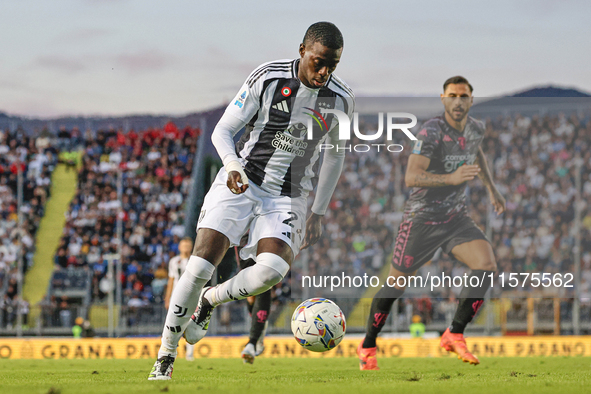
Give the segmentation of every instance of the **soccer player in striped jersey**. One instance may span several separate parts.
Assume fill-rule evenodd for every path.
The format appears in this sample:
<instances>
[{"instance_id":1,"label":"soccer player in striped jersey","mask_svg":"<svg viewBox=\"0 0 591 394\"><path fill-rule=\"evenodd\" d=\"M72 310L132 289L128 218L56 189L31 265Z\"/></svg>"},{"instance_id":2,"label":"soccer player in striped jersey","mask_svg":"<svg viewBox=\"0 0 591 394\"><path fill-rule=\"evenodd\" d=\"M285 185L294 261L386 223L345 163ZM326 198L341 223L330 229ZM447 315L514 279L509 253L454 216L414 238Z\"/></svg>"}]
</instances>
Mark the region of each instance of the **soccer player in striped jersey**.
<instances>
[{"instance_id":1,"label":"soccer player in striped jersey","mask_svg":"<svg viewBox=\"0 0 591 394\"><path fill-rule=\"evenodd\" d=\"M346 140L339 140L338 119L334 114L323 110L340 110L353 119L354 96L350 88L333 73L339 63L343 47L343 35L333 23L317 22L309 27L299 48L299 58L265 63L253 71L227 108L212 134L212 141L224 164L205 198L198 222L195 246L184 273L174 290L170 302L183 308L168 310L158 358L149 376L149 380L166 380L171 378L177 345L183 333L188 343L195 343L205 336L213 308L223 303L263 293L283 279L300 249L314 244L321 236L321 223L342 170ZM241 259L251 258L257 263L242 270L231 279L215 287L204 287L229 247L237 245L248 230L249 241L241 250ZM314 201L307 221L307 197L312 188L321 149L324 154ZM246 131L236 145L232 137L246 125ZM196 310L191 317L186 312Z\"/></svg>"}]
</instances>

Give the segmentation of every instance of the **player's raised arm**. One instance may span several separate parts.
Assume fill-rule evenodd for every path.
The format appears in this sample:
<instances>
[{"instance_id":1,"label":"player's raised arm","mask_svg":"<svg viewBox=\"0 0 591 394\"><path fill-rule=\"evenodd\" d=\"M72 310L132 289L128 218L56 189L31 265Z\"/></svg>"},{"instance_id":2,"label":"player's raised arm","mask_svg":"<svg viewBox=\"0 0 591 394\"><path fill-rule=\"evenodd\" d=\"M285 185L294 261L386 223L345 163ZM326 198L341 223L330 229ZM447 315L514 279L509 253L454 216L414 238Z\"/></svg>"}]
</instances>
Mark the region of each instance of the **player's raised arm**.
<instances>
[{"instance_id":1,"label":"player's raised arm","mask_svg":"<svg viewBox=\"0 0 591 394\"><path fill-rule=\"evenodd\" d=\"M478 165L462 165L454 172L450 174L435 174L427 171L430 163L430 158L417 154L411 154L408 161L405 177L405 182L408 187L439 187L455 185L459 185L467 181L473 180L479 173L480 169Z\"/></svg>"},{"instance_id":2,"label":"player's raised arm","mask_svg":"<svg viewBox=\"0 0 591 394\"><path fill-rule=\"evenodd\" d=\"M478 175L479 177L487 188L489 192L489 196L494 207L496 213L499 214L503 213L505 210L506 201L495 186L486 158L481 146L479 148L477 160L482 171Z\"/></svg>"}]
</instances>

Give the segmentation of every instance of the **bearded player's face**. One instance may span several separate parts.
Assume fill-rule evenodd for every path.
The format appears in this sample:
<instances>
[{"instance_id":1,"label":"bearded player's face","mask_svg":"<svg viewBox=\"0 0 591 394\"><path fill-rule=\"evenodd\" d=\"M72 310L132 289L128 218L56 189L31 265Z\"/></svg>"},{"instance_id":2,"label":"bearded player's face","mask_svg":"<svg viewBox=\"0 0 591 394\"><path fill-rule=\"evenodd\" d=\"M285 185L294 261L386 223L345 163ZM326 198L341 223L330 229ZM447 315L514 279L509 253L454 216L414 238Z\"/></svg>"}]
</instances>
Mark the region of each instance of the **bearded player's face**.
<instances>
[{"instance_id":1,"label":"bearded player's face","mask_svg":"<svg viewBox=\"0 0 591 394\"><path fill-rule=\"evenodd\" d=\"M301 58L299 67L298 76L303 84L308 87L315 89L322 87L327 81L329 77L335 70L340 60L342 48L334 49L329 48L323 45L319 41L312 44L300 44L299 50Z\"/></svg>"},{"instance_id":2,"label":"bearded player's face","mask_svg":"<svg viewBox=\"0 0 591 394\"><path fill-rule=\"evenodd\" d=\"M445 92L441 95L441 99L445 108L446 113L455 121L458 122L462 121L468 114L468 112L473 102L473 98L469 86L463 83L457 84L449 84L446 88Z\"/></svg>"}]
</instances>

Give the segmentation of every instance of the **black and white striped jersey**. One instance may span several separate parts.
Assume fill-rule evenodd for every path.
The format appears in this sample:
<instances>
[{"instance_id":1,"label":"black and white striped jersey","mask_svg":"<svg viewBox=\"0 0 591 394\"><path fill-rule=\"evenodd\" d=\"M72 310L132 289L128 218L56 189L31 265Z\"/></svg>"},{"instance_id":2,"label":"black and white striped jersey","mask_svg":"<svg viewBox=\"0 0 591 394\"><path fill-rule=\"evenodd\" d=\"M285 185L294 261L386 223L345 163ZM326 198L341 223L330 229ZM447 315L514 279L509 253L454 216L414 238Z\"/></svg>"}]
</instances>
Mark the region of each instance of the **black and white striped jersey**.
<instances>
[{"instance_id":1,"label":"black and white striped jersey","mask_svg":"<svg viewBox=\"0 0 591 394\"><path fill-rule=\"evenodd\" d=\"M322 114L322 109L336 109L345 113L352 119L354 108L354 95L351 89L333 73L323 87L316 89L307 88L297 77L299 63L299 59L273 61L260 66L251 73L237 95L225 111L247 123L245 132L236 145L236 152L250 181L273 195L297 197L308 194L313 188L312 180L316 172L320 152L319 145L331 141L336 147L338 136L338 120L333 114ZM312 127L311 140L308 134L308 127Z\"/></svg>"}]
</instances>

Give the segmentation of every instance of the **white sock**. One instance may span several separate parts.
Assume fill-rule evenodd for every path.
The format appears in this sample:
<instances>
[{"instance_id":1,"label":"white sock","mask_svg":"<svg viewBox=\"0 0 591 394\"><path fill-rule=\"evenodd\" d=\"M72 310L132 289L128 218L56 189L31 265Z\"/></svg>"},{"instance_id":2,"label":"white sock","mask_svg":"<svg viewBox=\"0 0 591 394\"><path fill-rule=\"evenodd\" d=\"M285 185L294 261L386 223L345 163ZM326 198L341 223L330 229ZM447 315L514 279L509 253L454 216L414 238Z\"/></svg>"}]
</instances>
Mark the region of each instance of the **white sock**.
<instances>
[{"instance_id":1,"label":"white sock","mask_svg":"<svg viewBox=\"0 0 591 394\"><path fill-rule=\"evenodd\" d=\"M289 270L289 264L279 256L272 253L260 253L256 259L256 264L240 271L239 273L232 278L208 291L204 296L210 303L214 307L233 300L238 300L263 293L281 281L285 276Z\"/></svg>"},{"instance_id":2,"label":"white sock","mask_svg":"<svg viewBox=\"0 0 591 394\"><path fill-rule=\"evenodd\" d=\"M192 345L188 343L186 343L186 357L190 358L193 357L194 357L194 345Z\"/></svg>"},{"instance_id":3,"label":"white sock","mask_svg":"<svg viewBox=\"0 0 591 394\"><path fill-rule=\"evenodd\" d=\"M212 276L216 267L204 259L196 256L191 256L189 260L185 271L174 288L172 293L163 331L160 349L158 353L158 358L165 356L169 356L176 357L178 343L189 322L191 316L196 309L200 293L203 287Z\"/></svg>"}]
</instances>

